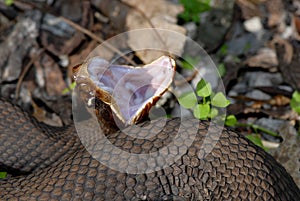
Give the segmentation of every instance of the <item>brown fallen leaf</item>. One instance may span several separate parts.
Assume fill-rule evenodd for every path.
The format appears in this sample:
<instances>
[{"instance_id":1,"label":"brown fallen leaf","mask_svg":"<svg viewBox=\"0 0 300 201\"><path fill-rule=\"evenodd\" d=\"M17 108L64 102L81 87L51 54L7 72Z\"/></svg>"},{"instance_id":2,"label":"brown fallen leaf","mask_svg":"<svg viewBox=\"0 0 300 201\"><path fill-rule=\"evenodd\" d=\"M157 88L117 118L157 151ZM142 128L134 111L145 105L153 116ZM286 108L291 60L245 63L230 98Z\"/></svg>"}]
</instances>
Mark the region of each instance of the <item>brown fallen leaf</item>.
<instances>
[{"instance_id":1,"label":"brown fallen leaf","mask_svg":"<svg viewBox=\"0 0 300 201\"><path fill-rule=\"evenodd\" d=\"M41 32L40 33L41 42L45 49L46 49L55 55L60 57L64 55L69 55L74 49L78 47L85 37L83 33L77 31L71 26L60 18L50 14L46 14L43 19ZM92 14L89 12L90 8L90 3L87 1L74 0L71 5L68 1L59 1L55 6L60 10L62 15L71 20L78 20L80 25L83 27L87 26L89 22L89 16Z\"/></svg>"},{"instance_id":2,"label":"brown fallen leaf","mask_svg":"<svg viewBox=\"0 0 300 201\"><path fill-rule=\"evenodd\" d=\"M51 117L49 117L47 116L47 112L43 109L39 107L38 106L32 99L31 103L33 107L34 110L33 115L39 122L42 122L48 125L59 127L63 126L62 122L60 118L60 117L53 113L52 112Z\"/></svg>"},{"instance_id":3,"label":"brown fallen leaf","mask_svg":"<svg viewBox=\"0 0 300 201\"><path fill-rule=\"evenodd\" d=\"M79 53L71 55L69 58L68 75L69 78L72 78L73 76L72 69L74 66L82 63L98 44L95 40L92 41L85 45Z\"/></svg>"},{"instance_id":4,"label":"brown fallen leaf","mask_svg":"<svg viewBox=\"0 0 300 201\"><path fill-rule=\"evenodd\" d=\"M14 27L14 28L4 41L1 41L0 46L0 71L3 72L0 78L0 82L7 81L12 81L17 80L20 75L22 68L24 58L26 58L30 49L37 45L36 39L38 36L38 31L40 27L41 12L36 11L34 12L28 13L20 18L20 19Z\"/></svg>"},{"instance_id":5,"label":"brown fallen leaf","mask_svg":"<svg viewBox=\"0 0 300 201\"><path fill-rule=\"evenodd\" d=\"M290 98L287 97L282 95L277 95L273 97L272 98L272 99L268 101L270 105L277 106L284 106L289 104L290 102Z\"/></svg>"},{"instance_id":6,"label":"brown fallen leaf","mask_svg":"<svg viewBox=\"0 0 300 201\"><path fill-rule=\"evenodd\" d=\"M268 27L273 27L280 24L283 20L285 13L284 6L282 0L269 0L265 3L268 14Z\"/></svg>"},{"instance_id":7,"label":"brown fallen leaf","mask_svg":"<svg viewBox=\"0 0 300 201\"><path fill-rule=\"evenodd\" d=\"M268 100L260 100L248 97L243 95L235 96L229 96L232 98L238 100L242 100L244 102L248 101L249 102L254 102L251 104L249 104L250 107L255 108L262 108L260 107L264 104L268 104L272 106L284 106L289 104L290 102L290 98L287 97L280 94L277 95L273 96L272 97L272 98Z\"/></svg>"},{"instance_id":8,"label":"brown fallen leaf","mask_svg":"<svg viewBox=\"0 0 300 201\"><path fill-rule=\"evenodd\" d=\"M300 91L300 70L299 66L300 54L300 47L297 43L297 41L292 41L290 42L286 40L280 39L282 40L276 40L275 45L276 43L276 50L279 63L279 69L281 72L285 82L287 83L295 89Z\"/></svg>"},{"instance_id":9,"label":"brown fallen leaf","mask_svg":"<svg viewBox=\"0 0 300 201\"><path fill-rule=\"evenodd\" d=\"M275 118L279 118L281 119L286 118L286 116L289 110L286 109L286 106L290 103L290 99L288 97L280 95L276 95L271 98L272 99L266 100L255 100L257 99L247 97L247 96L240 95L238 96L229 96L234 99L235 99L235 104L230 105L228 108L229 113L237 115L238 114L242 114L257 113L266 114ZM268 105L268 107L264 106Z\"/></svg>"},{"instance_id":10,"label":"brown fallen leaf","mask_svg":"<svg viewBox=\"0 0 300 201\"><path fill-rule=\"evenodd\" d=\"M272 48L276 51L278 62L279 60L279 68L283 63L287 64L290 64L292 60L293 54L293 46L287 40L280 38L282 37L276 36L275 36L273 40L270 43L271 48Z\"/></svg>"},{"instance_id":11,"label":"brown fallen leaf","mask_svg":"<svg viewBox=\"0 0 300 201\"><path fill-rule=\"evenodd\" d=\"M60 96L62 95L62 91L67 87L65 82L63 78L62 72L57 64L49 55L45 54L44 53L41 57L41 58L38 65L42 67L43 73L43 77L36 77L39 79L44 79L45 83L46 90L48 95L51 96ZM34 63L37 65L37 62Z\"/></svg>"},{"instance_id":12,"label":"brown fallen leaf","mask_svg":"<svg viewBox=\"0 0 300 201\"><path fill-rule=\"evenodd\" d=\"M268 69L271 69L278 66L278 62L275 50L268 48L263 48L259 50L257 54L249 58L245 61L245 64L250 67L260 67Z\"/></svg>"},{"instance_id":13,"label":"brown fallen leaf","mask_svg":"<svg viewBox=\"0 0 300 201\"><path fill-rule=\"evenodd\" d=\"M293 32L295 39L300 40L300 17L295 15L293 15L293 22L295 27L295 31Z\"/></svg>"},{"instance_id":14,"label":"brown fallen leaf","mask_svg":"<svg viewBox=\"0 0 300 201\"><path fill-rule=\"evenodd\" d=\"M126 25L128 28L128 30L140 29L145 28L155 28L166 29L170 31L174 31L184 35L187 31L181 26L179 26L175 23L177 22L176 18L179 13L183 11L182 6L176 5L169 2L165 0L145 1L135 0L122 0L136 9L131 9L128 13L126 17ZM180 55L184 46L185 37L173 37L169 34L162 33L158 31L158 33L137 35L134 33L128 33L128 44L133 50L138 49L143 49L146 47L153 47L164 50L168 51L172 50ZM165 53L160 52L156 51L149 51L145 50L136 52L137 56L145 63L148 63L152 61ZM156 34L160 34L160 39ZM142 12L145 16L140 13Z\"/></svg>"},{"instance_id":15,"label":"brown fallen leaf","mask_svg":"<svg viewBox=\"0 0 300 201\"><path fill-rule=\"evenodd\" d=\"M130 8L118 0L91 0L91 4L96 8L100 10L102 14L103 14L109 19L110 29L115 28L113 29L117 29L119 33L126 31L126 17L130 9Z\"/></svg>"},{"instance_id":16,"label":"brown fallen leaf","mask_svg":"<svg viewBox=\"0 0 300 201\"><path fill-rule=\"evenodd\" d=\"M52 16L48 14L45 18L44 21L45 21L43 26L44 28L42 29L40 34L41 42L45 49L46 49L53 54L59 57L59 56L63 55L67 55L73 51L81 42L84 38L83 34L75 31L71 26L61 20L57 17ZM53 24L50 23L55 23Z\"/></svg>"},{"instance_id":17,"label":"brown fallen leaf","mask_svg":"<svg viewBox=\"0 0 300 201\"><path fill-rule=\"evenodd\" d=\"M263 15L263 14L259 8L260 4L260 3L253 2L248 0L236 0L236 2L237 6L241 9L242 17L242 18L246 20L256 16L262 17Z\"/></svg>"}]
</instances>

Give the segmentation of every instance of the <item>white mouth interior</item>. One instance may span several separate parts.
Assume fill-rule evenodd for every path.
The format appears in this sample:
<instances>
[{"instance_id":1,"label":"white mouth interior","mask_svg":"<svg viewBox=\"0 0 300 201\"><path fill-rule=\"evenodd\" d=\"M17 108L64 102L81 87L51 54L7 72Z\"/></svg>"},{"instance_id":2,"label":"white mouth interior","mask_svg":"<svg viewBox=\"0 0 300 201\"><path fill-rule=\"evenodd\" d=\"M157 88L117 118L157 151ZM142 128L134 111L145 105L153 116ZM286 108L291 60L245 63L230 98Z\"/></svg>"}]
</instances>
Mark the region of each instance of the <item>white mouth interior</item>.
<instances>
[{"instance_id":1,"label":"white mouth interior","mask_svg":"<svg viewBox=\"0 0 300 201\"><path fill-rule=\"evenodd\" d=\"M106 61L98 57L91 59L88 65L88 70L90 77L97 86L111 95L116 105L111 105L111 108L116 115L122 120L125 125L133 124L135 119L139 116L147 106L152 105L154 99L162 95L172 82L175 71L174 70L175 64L174 60L167 56L163 56L143 67L136 67L116 65L111 65Z\"/></svg>"}]
</instances>

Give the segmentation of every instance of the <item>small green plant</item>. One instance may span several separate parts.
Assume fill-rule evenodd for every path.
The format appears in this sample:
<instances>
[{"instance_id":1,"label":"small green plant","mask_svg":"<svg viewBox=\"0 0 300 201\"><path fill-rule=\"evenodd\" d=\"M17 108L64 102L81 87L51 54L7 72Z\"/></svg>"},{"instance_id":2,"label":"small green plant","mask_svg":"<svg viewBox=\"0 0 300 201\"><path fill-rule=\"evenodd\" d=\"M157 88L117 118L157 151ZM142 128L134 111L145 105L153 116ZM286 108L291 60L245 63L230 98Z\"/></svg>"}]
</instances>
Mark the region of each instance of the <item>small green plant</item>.
<instances>
[{"instance_id":1,"label":"small green plant","mask_svg":"<svg viewBox=\"0 0 300 201\"><path fill-rule=\"evenodd\" d=\"M62 92L63 96L64 95L72 91L76 86L76 82L72 82L69 88L65 88Z\"/></svg>"},{"instance_id":2,"label":"small green plant","mask_svg":"<svg viewBox=\"0 0 300 201\"><path fill-rule=\"evenodd\" d=\"M178 100L180 105L187 109L190 109L194 107L197 102L197 98L194 92L189 92L187 93L186 93L180 96Z\"/></svg>"},{"instance_id":3,"label":"small green plant","mask_svg":"<svg viewBox=\"0 0 300 201\"><path fill-rule=\"evenodd\" d=\"M7 176L7 172L0 172L0 179L6 178Z\"/></svg>"},{"instance_id":4,"label":"small green plant","mask_svg":"<svg viewBox=\"0 0 300 201\"><path fill-rule=\"evenodd\" d=\"M218 115L218 108L226 108L230 103L223 93L219 92L215 94L212 92L211 85L202 78L197 85L196 90L196 95L194 92L190 92L183 95L178 99L179 103L184 107L188 109L193 109L193 114L195 118L202 120L212 119ZM239 123L234 115L228 115L225 119L225 125L230 127L236 126L249 127L254 130L255 134L247 135L246 137L253 142L253 143L267 151L268 150L265 146L264 148L260 135L256 134L260 131L261 131L271 136L276 137L280 136L276 133L255 124L249 124L251 123L245 124ZM197 99L201 99L200 101ZM300 105L300 100L299 103Z\"/></svg>"},{"instance_id":5,"label":"small green plant","mask_svg":"<svg viewBox=\"0 0 300 201\"><path fill-rule=\"evenodd\" d=\"M222 56L226 56L228 53L228 44L224 44L220 47L219 54Z\"/></svg>"},{"instance_id":6,"label":"small green plant","mask_svg":"<svg viewBox=\"0 0 300 201\"><path fill-rule=\"evenodd\" d=\"M226 75L226 71L225 64L224 63L220 63L217 67L217 69L221 77L224 77L225 73Z\"/></svg>"},{"instance_id":7,"label":"small green plant","mask_svg":"<svg viewBox=\"0 0 300 201\"><path fill-rule=\"evenodd\" d=\"M268 151L268 148L264 146L263 145L262 140L260 136L259 134L258 136L259 131L263 132L268 135L275 137L279 137L280 136L276 133L270 130L253 123L250 123L244 124L236 122L236 124L232 126L249 127L256 133L248 135L246 137L253 142L253 143L262 148L266 151Z\"/></svg>"},{"instance_id":8,"label":"small green plant","mask_svg":"<svg viewBox=\"0 0 300 201\"><path fill-rule=\"evenodd\" d=\"M198 66L196 65L200 62L200 58L199 57L195 57L186 56L182 57L185 59L181 61L181 67L187 70L194 70L194 66Z\"/></svg>"},{"instance_id":9,"label":"small green plant","mask_svg":"<svg viewBox=\"0 0 300 201\"><path fill-rule=\"evenodd\" d=\"M293 110L298 113L299 116L300 114L300 93L297 91L296 91L292 94L292 98L290 104L290 105Z\"/></svg>"},{"instance_id":10,"label":"small green plant","mask_svg":"<svg viewBox=\"0 0 300 201\"><path fill-rule=\"evenodd\" d=\"M14 2L14 0L5 0L5 4L8 6L11 6Z\"/></svg>"},{"instance_id":11,"label":"small green plant","mask_svg":"<svg viewBox=\"0 0 300 201\"><path fill-rule=\"evenodd\" d=\"M179 13L179 18L183 19L185 22L189 22L192 21L198 23L200 22L200 18L199 14L207 11L211 9L210 2L210 0L180 0L180 2L183 6L184 8L184 12L180 14Z\"/></svg>"},{"instance_id":12,"label":"small green plant","mask_svg":"<svg viewBox=\"0 0 300 201\"><path fill-rule=\"evenodd\" d=\"M187 109L192 109L194 117L198 119L203 120L211 119L217 116L219 112L217 108L225 108L231 103L222 92L213 93L212 89L211 84L202 79L198 83L196 89L196 95L193 91L184 94L178 98L179 104ZM228 115L225 119L225 125L233 127L234 126L238 126L249 127L253 129L256 134L247 135L246 137L254 143L267 151L267 148L263 146L262 140L258 134L258 130L272 136L277 137L279 135L269 130L259 126L255 124L244 124L238 123L237 118L233 115ZM183 64L185 69L193 69L193 64L196 60L191 58ZM297 98L299 109L300 112L300 93Z\"/></svg>"},{"instance_id":13,"label":"small green plant","mask_svg":"<svg viewBox=\"0 0 300 201\"><path fill-rule=\"evenodd\" d=\"M235 116L233 115L228 115L225 120L225 125L228 126L235 126L237 124L237 120Z\"/></svg>"},{"instance_id":14,"label":"small green plant","mask_svg":"<svg viewBox=\"0 0 300 201\"><path fill-rule=\"evenodd\" d=\"M291 108L296 112L297 112L298 115L300 115L300 93L297 91L295 91L292 95L292 100L291 98L290 104ZM299 126L298 131L298 136L300 136L300 122L298 122Z\"/></svg>"},{"instance_id":15,"label":"small green plant","mask_svg":"<svg viewBox=\"0 0 300 201\"><path fill-rule=\"evenodd\" d=\"M213 118L218 115L218 111L216 108L223 108L227 107L230 103L231 102L227 99L223 93L219 92L215 94L212 91L211 84L206 81L202 78L198 83L196 89L196 94L193 92L189 92L185 94L178 98L179 104L188 109L193 109L193 113L195 117L199 119L204 120L211 118ZM202 100L197 100L200 99Z\"/></svg>"},{"instance_id":16,"label":"small green plant","mask_svg":"<svg viewBox=\"0 0 300 201\"><path fill-rule=\"evenodd\" d=\"M255 124L251 124L249 123L245 124L239 123L234 115L230 115L226 117L225 124L226 126L230 126L232 127L234 126L249 127L256 133L245 136L251 141L258 146L262 148L266 151L268 151L268 149L264 146L263 145L262 140L260 136L259 134L258 136L258 132L261 131L271 136L275 137L279 137L279 135L278 134L274 132L264 128Z\"/></svg>"},{"instance_id":17,"label":"small green plant","mask_svg":"<svg viewBox=\"0 0 300 201\"><path fill-rule=\"evenodd\" d=\"M193 109L193 113L194 117L198 119L203 120L211 119L218 115L218 110L215 108L225 108L230 104L230 101L226 98L224 94L220 92L213 94L210 83L207 82L202 78L197 85L196 91L198 98L194 92L190 92L183 95L178 99L180 105L188 109ZM271 136L277 137L279 135L269 130L259 126L255 124L243 124L239 123L234 115L228 115L225 119L225 125L233 127L234 126L238 126L249 127L253 129L257 133L259 130ZM259 135L257 134L246 135L248 139L258 146L262 148L267 151L268 149L264 147L261 139ZM202 101L197 101L199 97Z\"/></svg>"},{"instance_id":18,"label":"small green plant","mask_svg":"<svg viewBox=\"0 0 300 201\"><path fill-rule=\"evenodd\" d=\"M256 145L262 148L266 151L268 151L268 149L263 145L260 135L256 134L252 134L245 136L252 142Z\"/></svg>"}]
</instances>

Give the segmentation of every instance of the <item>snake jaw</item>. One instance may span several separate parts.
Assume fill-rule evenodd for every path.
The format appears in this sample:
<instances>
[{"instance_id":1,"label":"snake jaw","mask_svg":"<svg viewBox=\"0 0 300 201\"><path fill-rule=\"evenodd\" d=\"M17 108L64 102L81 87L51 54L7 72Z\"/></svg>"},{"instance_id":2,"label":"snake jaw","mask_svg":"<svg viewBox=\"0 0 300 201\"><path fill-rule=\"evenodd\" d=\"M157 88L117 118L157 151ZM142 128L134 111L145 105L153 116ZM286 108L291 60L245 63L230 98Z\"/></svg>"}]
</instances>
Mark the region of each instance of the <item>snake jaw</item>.
<instances>
[{"instance_id":1,"label":"snake jaw","mask_svg":"<svg viewBox=\"0 0 300 201\"><path fill-rule=\"evenodd\" d=\"M79 67L77 66L74 70L75 74L74 77L77 82L90 86L90 90L95 90L96 98L97 98L109 106L113 113L125 126L134 124L138 122L146 116L151 108L168 88L172 82L175 74L175 61L171 58L167 56L163 56L152 62L142 67L137 67L122 65L113 65L99 57L93 57Z\"/></svg>"}]
</instances>

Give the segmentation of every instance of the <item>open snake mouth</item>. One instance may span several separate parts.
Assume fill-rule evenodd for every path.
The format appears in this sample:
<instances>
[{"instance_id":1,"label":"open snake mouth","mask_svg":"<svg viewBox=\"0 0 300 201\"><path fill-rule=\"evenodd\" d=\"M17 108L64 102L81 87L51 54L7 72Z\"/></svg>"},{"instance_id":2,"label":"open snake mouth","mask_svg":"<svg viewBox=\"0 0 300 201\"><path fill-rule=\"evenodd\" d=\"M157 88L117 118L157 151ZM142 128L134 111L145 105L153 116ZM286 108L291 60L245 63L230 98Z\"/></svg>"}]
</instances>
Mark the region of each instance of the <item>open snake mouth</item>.
<instances>
[{"instance_id":1,"label":"open snake mouth","mask_svg":"<svg viewBox=\"0 0 300 201\"><path fill-rule=\"evenodd\" d=\"M150 109L168 88L172 82L175 72L175 61L171 58L167 56L163 56L152 62L142 67L137 67L122 65L112 65L107 61L99 57L95 57L90 59L84 64L80 68L78 76L83 69L84 76L89 79L94 86L93 88L97 91L98 97L101 101L110 106L113 113L126 125L135 124L146 115L147 115Z\"/></svg>"}]
</instances>

